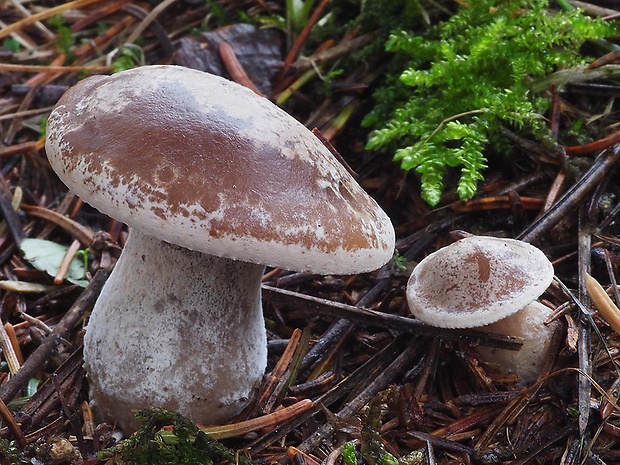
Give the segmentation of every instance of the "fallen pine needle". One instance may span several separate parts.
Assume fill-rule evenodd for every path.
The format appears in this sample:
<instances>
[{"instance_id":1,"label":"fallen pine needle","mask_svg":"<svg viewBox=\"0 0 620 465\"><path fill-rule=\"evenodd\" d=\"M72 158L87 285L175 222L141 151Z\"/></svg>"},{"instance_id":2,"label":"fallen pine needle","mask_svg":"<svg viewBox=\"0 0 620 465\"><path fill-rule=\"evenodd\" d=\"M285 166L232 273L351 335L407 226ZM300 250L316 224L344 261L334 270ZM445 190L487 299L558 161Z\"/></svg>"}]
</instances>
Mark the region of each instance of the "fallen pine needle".
<instances>
[{"instance_id":1,"label":"fallen pine needle","mask_svg":"<svg viewBox=\"0 0 620 465\"><path fill-rule=\"evenodd\" d=\"M41 207L21 204L21 209L31 216L42 218L62 228L71 234L86 247L90 246L93 240L94 234L89 228L57 212Z\"/></svg>"},{"instance_id":2,"label":"fallen pine needle","mask_svg":"<svg viewBox=\"0 0 620 465\"><path fill-rule=\"evenodd\" d=\"M62 284L65 278L71 264L74 259L76 254L79 250L81 245L79 241L75 239L67 250L65 255L62 260L55 277L54 278L54 284L58 285Z\"/></svg>"},{"instance_id":3,"label":"fallen pine needle","mask_svg":"<svg viewBox=\"0 0 620 465\"><path fill-rule=\"evenodd\" d=\"M590 275L586 273L586 289L595 307L601 316L610 326L616 333L620 334L620 310L612 300L598 281Z\"/></svg>"},{"instance_id":4,"label":"fallen pine needle","mask_svg":"<svg viewBox=\"0 0 620 465\"><path fill-rule=\"evenodd\" d=\"M55 289L53 286L23 281L4 280L0 280L0 289L13 292L22 293L40 293L48 291Z\"/></svg>"},{"instance_id":5,"label":"fallen pine needle","mask_svg":"<svg viewBox=\"0 0 620 465\"><path fill-rule=\"evenodd\" d=\"M207 427L203 425L197 424L199 429L216 440L242 436L248 433L264 429L273 427L312 408L314 404L310 399L304 399L290 406L260 417L237 423L219 426L211 426Z\"/></svg>"},{"instance_id":6,"label":"fallen pine needle","mask_svg":"<svg viewBox=\"0 0 620 465\"><path fill-rule=\"evenodd\" d=\"M75 0L57 6L55 7L43 10L36 14L31 15L3 28L0 31L0 39L1 39L27 26L62 13L68 10L81 8L87 5L103 1L101 0Z\"/></svg>"},{"instance_id":7,"label":"fallen pine needle","mask_svg":"<svg viewBox=\"0 0 620 465\"><path fill-rule=\"evenodd\" d=\"M4 354L5 362L6 360L9 370L10 374L13 375L18 371L21 365L13 347L9 334L8 334L4 325L0 324L0 346Z\"/></svg>"},{"instance_id":8,"label":"fallen pine needle","mask_svg":"<svg viewBox=\"0 0 620 465\"><path fill-rule=\"evenodd\" d=\"M7 322L4 326L5 329L15 353L15 355L20 366L24 363L24 359L14 327L12 324Z\"/></svg>"},{"instance_id":9,"label":"fallen pine needle","mask_svg":"<svg viewBox=\"0 0 620 465\"><path fill-rule=\"evenodd\" d=\"M305 452L293 446L289 446L286 452L286 456L291 459L295 459L295 456L300 455L304 458L307 465L320 465L320 462L316 460L316 459Z\"/></svg>"}]
</instances>

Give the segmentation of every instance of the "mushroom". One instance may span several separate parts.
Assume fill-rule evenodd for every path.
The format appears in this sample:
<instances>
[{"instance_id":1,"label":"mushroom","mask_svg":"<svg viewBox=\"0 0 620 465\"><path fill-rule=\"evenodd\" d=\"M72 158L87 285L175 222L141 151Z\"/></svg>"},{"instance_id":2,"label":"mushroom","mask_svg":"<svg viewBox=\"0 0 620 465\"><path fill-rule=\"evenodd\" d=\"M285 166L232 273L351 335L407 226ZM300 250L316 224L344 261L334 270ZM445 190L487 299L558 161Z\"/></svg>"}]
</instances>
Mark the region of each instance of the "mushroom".
<instances>
[{"instance_id":1,"label":"mushroom","mask_svg":"<svg viewBox=\"0 0 620 465\"><path fill-rule=\"evenodd\" d=\"M128 433L137 427L131 410L149 407L167 408L203 424L221 423L239 413L246 404L255 383L262 378L266 365L266 335L261 306L261 280L265 265L324 274L352 274L373 270L385 264L393 254L394 230L386 214L310 131L268 100L239 85L213 75L181 67L164 65L141 67L109 76L93 76L80 82L64 93L48 119L46 150L52 168L69 189L97 209L131 226L123 252L92 311L84 339L84 357L95 405L106 420L115 422Z\"/></svg>"},{"instance_id":2,"label":"mushroom","mask_svg":"<svg viewBox=\"0 0 620 465\"><path fill-rule=\"evenodd\" d=\"M524 345L517 355L508 350L479 348L482 356L489 362L500 363L506 368L517 373L522 381L528 382L536 378L548 353L550 336L556 328L552 325L546 326L542 323L551 311L545 305L532 303L549 287L554 275L553 267L542 251L523 241L482 236L472 236L460 240L429 255L416 266L407 284L407 299L411 311L419 320L437 327L452 328L478 328L523 338Z\"/></svg>"}]
</instances>

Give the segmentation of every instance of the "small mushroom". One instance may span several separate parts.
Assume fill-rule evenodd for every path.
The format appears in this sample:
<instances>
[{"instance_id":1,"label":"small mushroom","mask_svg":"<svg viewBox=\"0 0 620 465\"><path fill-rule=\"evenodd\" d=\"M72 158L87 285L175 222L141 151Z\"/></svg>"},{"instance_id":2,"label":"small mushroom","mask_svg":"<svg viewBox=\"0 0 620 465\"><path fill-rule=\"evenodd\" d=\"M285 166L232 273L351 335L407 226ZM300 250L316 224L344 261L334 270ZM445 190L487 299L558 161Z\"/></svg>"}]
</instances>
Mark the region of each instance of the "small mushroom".
<instances>
[{"instance_id":1,"label":"small mushroom","mask_svg":"<svg viewBox=\"0 0 620 465\"><path fill-rule=\"evenodd\" d=\"M93 76L78 83L62 96L48 119L46 151L51 165L63 182L87 203L131 227L126 245L92 312L85 335L84 356L95 404L106 420L115 422L128 433L137 427L131 410L155 406L172 410L204 424L221 423L240 412L266 367L266 335L261 306L261 279L265 265L324 274L351 274L377 269L392 257L395 233L388 217L310 131L275 105L243 87L213 75L176 66L146 66L108 76Z\"/></svg>"},{"instance_id":2,"label":"small mushroom","mask_svg":"<svg viewBox=\"0 0 620 465\"><path fill-rule=\"evenodd\" d=\"M550 336L555 329L542 324L551 311L542 304L530 305L545 291L552 281L554 273L552 264L539 249L523 241L482 236L472 236L460 240L429 255L416 266L408 282L407 299L411 311L419 320L438 327L451 328L478 328L523 338L525 346L517 353L501 349L488 350L482 347L480 353L487 361L498 363L519 375L522 381L528 382L536 378L548 352Z\"/></svg>"}]
</instances>

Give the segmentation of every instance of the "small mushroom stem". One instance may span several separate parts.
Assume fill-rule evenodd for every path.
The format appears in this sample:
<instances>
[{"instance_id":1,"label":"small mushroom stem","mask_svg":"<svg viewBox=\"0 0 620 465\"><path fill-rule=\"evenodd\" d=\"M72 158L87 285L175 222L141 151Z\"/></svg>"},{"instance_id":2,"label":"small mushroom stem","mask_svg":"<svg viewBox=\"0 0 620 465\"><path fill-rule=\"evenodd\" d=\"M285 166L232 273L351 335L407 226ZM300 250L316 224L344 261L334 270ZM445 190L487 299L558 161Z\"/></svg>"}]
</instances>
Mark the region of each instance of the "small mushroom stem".
<instances>
[{"instance_id":1,"label":"small mushroom stem","mask_svg":"<svg viewBox=\"0 0 620 465\"><path fill-rule=\"evenodd\" d=\"M253 386L264 374L267 354L265 329L261 307L260 283L264 267L192 251L160 241L153 237L132 229L122 254L94 307L86 332L84 344L84 359L90 378L92 398L104 419L115 422L126 432L132 431L138 426L133 416L133 409L157 407L175 411L195 421L206 424L217 424L234 416L245 406Z\"/></svg>"}]
</instances>

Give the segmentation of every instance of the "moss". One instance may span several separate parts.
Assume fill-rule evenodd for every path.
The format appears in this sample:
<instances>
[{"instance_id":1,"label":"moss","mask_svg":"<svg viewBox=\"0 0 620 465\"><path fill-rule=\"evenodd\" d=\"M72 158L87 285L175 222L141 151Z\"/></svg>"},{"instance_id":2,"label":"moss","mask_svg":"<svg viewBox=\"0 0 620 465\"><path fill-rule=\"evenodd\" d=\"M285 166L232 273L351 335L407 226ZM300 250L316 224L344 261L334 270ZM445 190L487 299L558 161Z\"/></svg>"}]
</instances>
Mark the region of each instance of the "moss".
<instances>
[{"instance_id":1,"label":"moss","mask_svg":"<svg viewBox=\"0 0 620 465\"><path fill-rule=\"evenodd\" d=\"M144 426L131 436L118 444L102 451L97 454L99 459L125 465L148 465L152 464L167 465L209 465L221 461L242 465L253 465L250 461L227 448L198 429L195 424L179 415L162 409L137 411L136 416Z\"/></svg>"},{"instance_id":2,"label":"moss","mask_svg":"<svg viewBox=\"0 0 620 465\"><path fill-rule=\"evenodd\" d=\"M542 77L562 67L571 67L590 60L580 52L585 41L611 37L618 33L617 26L586 17L577 10L567 12L551 11L547 1L493 0L480 0L460 9L446 21L440 22L420 35L407 28L392 31L386 47L400 67L393 69L384 86L375 93L376 107L365 118L364 125L375 128L367 145L369 149L391 153L405 170L415 169L421 176L423 198L431 205L439 204L444 188L444 176L449 168L460 169L460 180L456 189L461 200L473 196L487 164L487 154L499 138L501 126L506 125L525 132L540 140L548 136L544 116L550 103L546 97L532 93L527 83L533 78Z\"/></svg>"}]
</instances>

